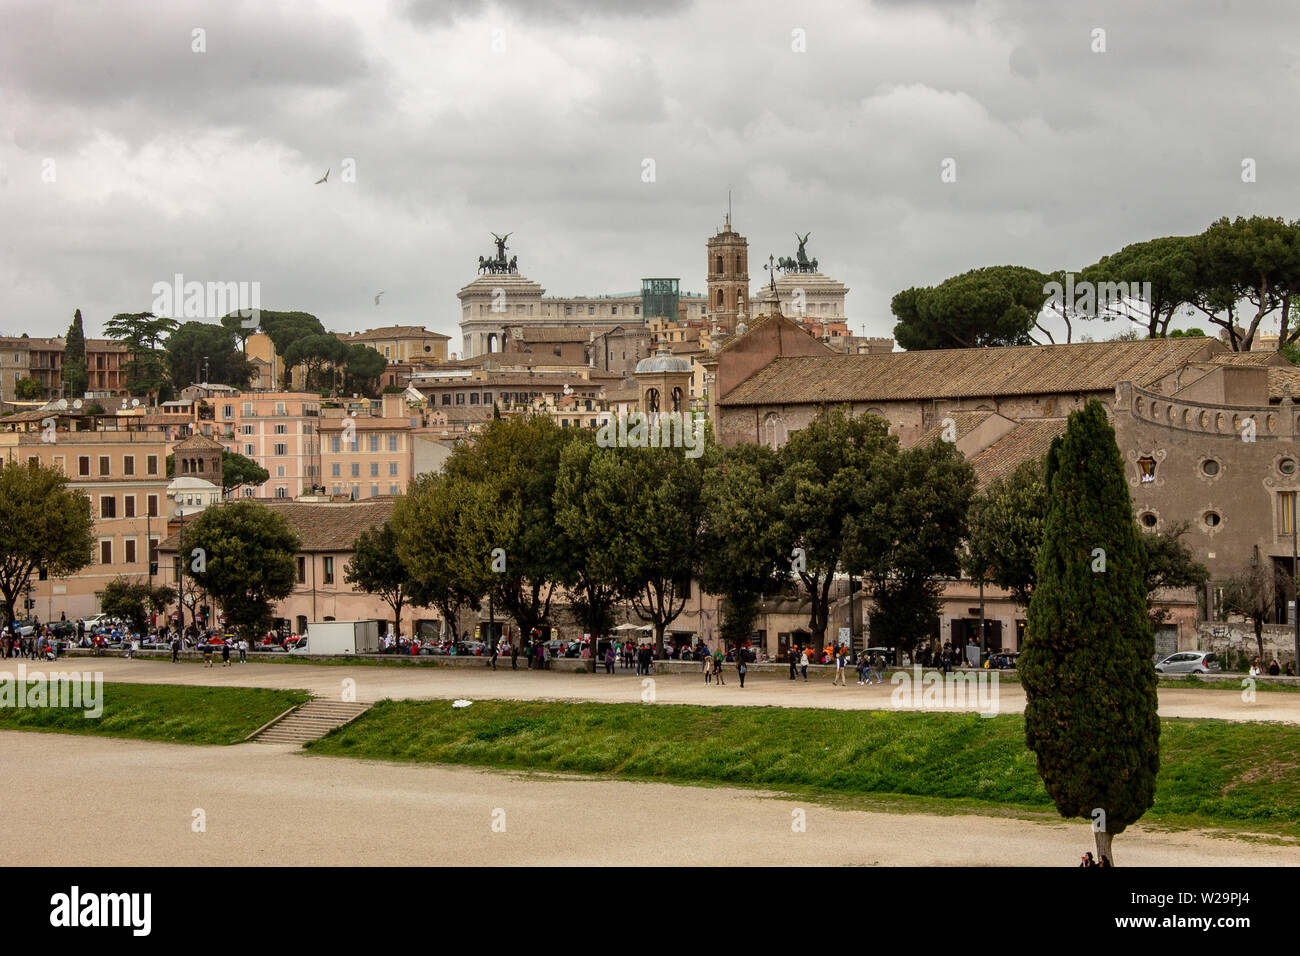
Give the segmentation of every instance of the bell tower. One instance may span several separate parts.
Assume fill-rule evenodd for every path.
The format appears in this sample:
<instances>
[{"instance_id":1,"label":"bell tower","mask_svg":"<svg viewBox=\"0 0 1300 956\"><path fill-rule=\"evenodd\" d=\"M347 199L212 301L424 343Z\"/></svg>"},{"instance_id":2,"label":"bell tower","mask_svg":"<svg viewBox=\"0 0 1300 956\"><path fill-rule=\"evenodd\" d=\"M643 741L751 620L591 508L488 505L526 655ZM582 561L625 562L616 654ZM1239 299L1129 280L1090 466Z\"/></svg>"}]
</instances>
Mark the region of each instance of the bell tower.
<instances>
[{"instance_id":1,"label":"bell tower","mask_svg":"<svg viewBox=\"0 0 1300 956\"><path fill-rule=\"evenodd\" d=\"M733 332L741 315L749 315L748 243L746 238L733 231L728 210L723 228L714 237L707 239L708 319L712 326L721 326L729 334Z\"/></svg>"}]
</instances>

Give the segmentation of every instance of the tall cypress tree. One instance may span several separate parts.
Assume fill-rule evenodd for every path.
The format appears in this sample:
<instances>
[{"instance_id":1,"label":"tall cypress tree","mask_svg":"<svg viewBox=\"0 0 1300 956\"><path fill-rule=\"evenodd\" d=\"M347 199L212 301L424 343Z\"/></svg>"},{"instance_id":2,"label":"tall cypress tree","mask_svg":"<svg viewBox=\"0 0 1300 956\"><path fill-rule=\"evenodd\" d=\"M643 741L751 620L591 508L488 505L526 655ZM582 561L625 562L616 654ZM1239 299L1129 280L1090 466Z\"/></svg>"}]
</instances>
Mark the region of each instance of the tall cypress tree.
<instances>
[{"instance_id":1,"label":"tall cypress tree","mask_svg":"<svg viewBox=\"0 0 1300 956\"><path fill-rule=\"evenodd\" d=\"M83 396L88 386L88 374L85 355L85 340L82 316L78 308L66 335L62 371L62 378L65 388L65 396L69 398L79 398Z\"/></svg>"},{"instance_id":2,"label":"tall cypress tree","mask_svg":"<svg viewBox=\"0 0 1300 956\"><path fill-rule=\"evenodd\" d=\"M1053 442L1046 465L1048 497L1024 648L1017 665L1026 695L1026 742L1037 757L1038 770L1061 815L1092 820L1097 851L1113 861L1111 838L1141 817L1154 801L1159 759L1154 636L1146 604L1146 551L1134 518L1120 453L1102 405L1094 399L1082 410L1071 414L1065 434Z\"/></svg>"}]
</instances>

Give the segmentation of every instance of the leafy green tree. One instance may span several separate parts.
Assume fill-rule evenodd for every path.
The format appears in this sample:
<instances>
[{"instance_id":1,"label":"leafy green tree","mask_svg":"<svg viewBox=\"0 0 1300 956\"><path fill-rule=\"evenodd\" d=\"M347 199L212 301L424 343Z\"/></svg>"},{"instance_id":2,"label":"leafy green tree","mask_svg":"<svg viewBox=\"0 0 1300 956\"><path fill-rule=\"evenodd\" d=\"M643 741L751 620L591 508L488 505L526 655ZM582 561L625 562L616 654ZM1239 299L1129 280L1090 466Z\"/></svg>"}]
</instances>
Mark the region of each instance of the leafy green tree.
<instances>
[{"instance_id":1,"label":"leafy green tree","mask_svg":"<svg viewBox=\"0 0 1300 956\"><path fill-rule=\"evenodd\" d=\"M126 388L130 394L137 396L149 396L152 404L171 392L166 367L166 354L161 344L179 325L174 319L156 316L150 312L132 314L118 313L105 324L105 333L126 345L132 357L124 366Z\"/></svg>"},{"instance_id":2,"label":"leafy green tree","mask_svg":"<svg viewBox=\"0 0 1300 956\"><path fill-rule=\"evenodd\" d=\"M1210 322L1223 328L1232 350L1249 351L1262 320L1276 310L1283 309L1281 344L1293 339L1298 331L1289 327L1289 306L1291 297L1300 285L1300 223L1288 222L1280 217L1251 216L1229 220L1225 217L1211 224L1197 239L1197 290L1192 303ZM1255 312L1243 329L1238 320L1239 303L1244 300L1255 306Z\"/></svg>"},{"instance_id":3,"label":"leafy green tree","mask_svg":"<svg viewBox=\"0 0 1300 956\"><path fill-rule=\"evenodd\" d=\"M281 355L285 366L286 371L301 364L306 370L305 388L319 387L324 378L326 367L334 367L344 364L348 354L348 345L333 335L325 333L304 336L292 341Z\"/></svg>"},{"instance_id":4,"label":"leafy green tree","mask_svg":"<svg viewBox=\"0 0 1300 956\"><path fill-rule=\"evenodd\" d=\"M39 382L29 377L23 377L16 380L14 388L15 393L15 397L19 400L31 401L39 399L42 395L42 390Z\"/></svg>"},{"instance_id":5,"label":"leafy green tree","mask_svg":"<svg viewBox=\"0 0 1300 956\"><path fill-rule=\"evenodd\" d=\"M989 582L1009 592L1018 605L1027 608L1032 594L1046 501L1042 459L1021 462L1008 476L993 480L976 495L970 510L967 570L973 580Z\"/></svg>"},{"instance_id":6,"label":"leafy green tree","mask_svg":"<svg viewBox=\"0 0 1300 956\"><path fill-rule=\"evenodd\" d=\"M228 450L223 450L222 459L222 490L225 495L242 486L258 487L270 478L269 471L250 458Z\"/></svg>"},{"instance_id":7,"label":"leafy green tree","mask_svg":"<svg viewBox=\"0 0 1300 956\"><path fill-rule=\"evenodd\" d=\"M952 443L938 440L895 453L892 444L876 461L869 479L857 485L858 506L846 525L845 564L861 573L870 585L874 608L871 615L872 634L883 632L892 645L910 650L939 627L943 578L957 578L961 569L961 544L967 536L967 518L976 485L974 470Z\"/></svg>"},{"instance_id":8,"label":"leafy green tree","mask_svg":"<svg viewBox=\"0 0 1300 956\"><path fill-rule=\"evenodd\" d=\"M976 269L948 279L938 286L908 289L894 296L890 307L897 320L893 335L900 346L908 350L941 349L1034 344L1030 332L1048 299L1050 276L1030 268L1009 265Z\"/></svg>"},{"instance_id":9,"label":"leafy green tree","mask_svg":"<svg viewBox=\"0 0 1300 956\"><path fill-rule=\"evenodd\" d=\"M66 335L62 371L62 375L66 398L75 399L83 397L89 384L85 352L85 341L83 319L78 308Z\"/></svg>"},{"instance_id":10,"label":"leafy green tree","mask_svg":"<svg viewBox=\"0 0 1300 956\"><path fill-rule=\"evenodd\" d=\"M627 593L637 617L654 627L656 647L662 651L665 630L683 613L693 580L697 577L702 559L705 501L703 485L708 459L714 458L713 443L706 442L706 452L697 458L687 457L682 448L632 448L626 458L631 468L634 505L626 531L631 547L623 553L628 570Z\"/></svg>"},{"instance_id":11,"label":"leafy green tree","mask_svg":"<svg viewBox=\"0 0 1300 956\"><path fill-rule=\"evenodd\" d=\"M168 586L151 587L147 582L133 580L124 576L120 576L110 581L105 587L101 603L103 613L128 621L135 635L144 634L148 627L150 613L162 611L176 600L176 591Z\"/></svg>"},{"instance_id":12,"label":"leafy green tree","mask_svg":"<svg viewBox=\"0 0 1300 956\"><path fill-rule=\"evenodd\" d=\"M1168 618L1168 609L1155 607L1155 595L1160 589L1204 588L1209 578L1208 568L1196 561L1192 552L1183 540L1191 525L1185 521L1175 523L1159 532L1143 533L1147 560L1144 576L1144 582L1153 624L1158 625Z\"/></svg>"},{"instance_id":13,"label":"leafy green tree","mask_svg":"<svg viewBox=\"0 0 1300 956\"><path fill-rule=\"evenodd\" d=\"M276 352L283 360L283 387L287 389L291 386L292 371L298 365L285 360L286 353L294 343L305 338L325 335L325 328L317 317L309 313L298 311L281 311L259 310L259 329L269 337ZM243 320L236 314L223 318L222 323L230 329L237 323L241 329ZM243 338L246 346L246 334Z\"/></svg>"},{"instance_id":14,"label":"leafy green tree","mask_svg":"<svg viewBox=\"0 0 1300 956\"><path fill-rule=\"evenodd\" d=\"M229 624L250 642L270 628L272 620L272 602L286 598L292 591L295 580L295 557L302 544L281 513L252 501L236 501L208 508L184 528L179 547L183 573L208 592L221 608Z\"/></svg>"},{"instance_id":15,"label":"leafy green tree","mask_svg":"<svg viewBox=\"0 0 1300 956\"><path fill-rule=\"evenodd\" d=\"M3 598L4 625L12 623L17 598L25 589L32 574L43 569L52 578L66 577L88 565L95 545L90 500L84 493L74 489L59 471L33 462L24 463L13 462L0 469L0 594Z\"/></svg>"},{"instance_id":16,"label":"leafy green tree","mask_svg":"<svg viewBox=\"0 0 1300 956\"><path fill-rule=\"evenodd\" d=\"M1076 279L1076 285L1087 281L1096 291L1091 307L1095 315L1106 321L1124 318L1146 329L1148 338L1166 337L1172 318L1190 308L1197 296L1198 258L1196 237L1169 236L1131 244L1083 269ZM1144 297L1149 284L1149 298L1138 299L1139 289Z\"/></svg>"},{"instance_id":17,"label":"leafy green tree","mask_svg":"<svg viewBox=\"0 0 1300 956\"><path fill-rule=\"evenodd\" d=\"M506 611L526 636L549 619L555 586L567 576L566 564L572 557L563 535L556 532L555 493L562 450L573 437L574 430L559 428L549 416L536 415L489 421L474 445L458 446L443 467L450 479L467 481L467 548L461 559L489 573L496 604ZM491 571L496 553L504 557L504 571Z\"/></svg>"},{"instance_id":18,"label":"leafy green tree","mask_svg":"<svg viewBox=\"0 0 1300 956\"><path fill-rule=\"evenodd\" d=\"M254 320L251 316L241 315L239 310L223 316L220 321L221 326L228 332L232 340L236 342L241 353L246 353L247 339L258 330L260 319L256 325L245 324Z\"/></svg>"},{"instance_id":19,"label":"leafy green tree","mask_svg":"<svg viewBox=\"0 0 1300 956\"><path fill-rule=\"evenodd\" d=\"M393 634L401 634L401 611L421 589L412 579L411 574L398 553L398 539L391 520L381 525L367 529L358 536L353 547L353 555L345 569L345 581L362 591L380 596L393 611Z\"/></svg>"},{"instance_id":20,"label":"leafy green tree","mask_svg":"<svg viewBox=\"0 0 1300 956\"><path fill-rule=\"evenodd\" d=\"M252 373L252 364L236 347L236 339L230 330L221 325L206 322L188 321L181 325L171 334L166 343L166 365L174 388L178 390L205 379L210 382L228 385L242 390L248 387Z\"/></svg>"},{"instance_id":21,"label":"leafy green tree","mask_svg":"<svg viewBox=\"0 0 1300 956\"><path fill-rule=\"evenodd\" d=\"M1094 826L1097 851L1113 860L1112 837L1140 818L1153 803L1160 760L1153 630L1146 608L1146 552L1134 519L1121 456L1101 402L1094 400L1070 416L1066 432L1051 444L1045 475L1048 502L1024 646L1017 665L1026 696L1026 743L1036 756L1039 773L1061 816L1097 820L1102 826Z\"/></svg>"},{"instance_id":22,"label":"leafy green tree","mask_svg":"<svg viewBox=\"0 0 1300 956\"><path fill-rule=\"evenodd\" d=\"M613 606L631 590L628 555L636 545L629 524L639 519L635 512L638 496L633 467L626 449L598 447L592 435L579 432L563 447L554 495L556 521L570 552L560 582L568 590L573 613L586 632L595 635L608 632L613 626ZM594 645L589 669L595 672L597 661Z\"/></svg>"},{"instance_id":23,"label":"leafy green tree","mask_svg":"<svg viewBox=\"0 0 1300 956\"><path fill-rule=\"evenodd\" d=\"M793 576L803 585L810 604L809 630L818 647L824 644L829 615L830 590L844 550L846 531L865 525L867 518L860 513L864 502L880 496L862 494L861 486L881 477L880 462L896 454L897 441L881 418L866 413L853 419L839 409L825 409L806 427L794 433L778 453L782 468L773 487L781 508L781 519L776 529Z\"/></svg>"},{"instance_id":24,"label":"leafy green tree","mask_svg":"<svg viewBox=\"0 0 1300 956\"><path fill-rule=\"evenodd\" d=\"M346 345L341 357L345 368L344 392L357 393L372 397L376 396L378 382L387 367L387 359L378 351L368 346L360 344ZM397 391L401 391L401 387L395 387Z\"/></svg>"},{"instance_id":25,"label":"leafy green tree","mask_svg":"<svg viewBox=\"0 0 1300 956\"><path fill-rule=\"evenodd\" d=\"M731 643L743 642L752 633L759 614L761 597L789 582L790 554L785 550L781 527L782 505L775 489L781 466L777 453L767 446L745 443L719 451L706 467L703 492L705 508L699 576L701 586L708 592L723 596L722 639Z\"/></svg>"},{"instance_id":26,"label":"leafy green tree","mask_svg":"<svg viewBox=\"0 0 1300 956\"><path fill-rule=\"evenodd\" d=\"M465 556L483 552L493 514L479 511L483 503L469 479L441 474L425 474L414 479L406 495L396 503L390 522L396 540L398 556L410 575L413 593L418 590L418 604L437 607L454 637L460 613L466 608L476 609L493 584L489 561L467 561Z\"/></svg>"}]
</instances>

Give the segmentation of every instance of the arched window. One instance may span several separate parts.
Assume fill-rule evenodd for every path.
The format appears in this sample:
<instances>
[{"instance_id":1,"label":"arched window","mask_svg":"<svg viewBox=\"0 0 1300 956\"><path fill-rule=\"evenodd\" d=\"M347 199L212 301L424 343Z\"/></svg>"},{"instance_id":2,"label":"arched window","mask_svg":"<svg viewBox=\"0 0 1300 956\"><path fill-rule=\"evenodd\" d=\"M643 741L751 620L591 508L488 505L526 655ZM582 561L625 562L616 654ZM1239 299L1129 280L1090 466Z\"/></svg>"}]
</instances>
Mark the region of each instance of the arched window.
<instances>
[{"instance_id":1,"label":"arched window","mask_svg":"<svg viewBox=\"0 0 1300 956\"><path fill-rule=\"evenodd\" d=\"M659 412L659 391L655 388L649 388L646 392L646 412L652 414Z\"/></svg>"},{"instance_id":2,"label":"arched window","mask_svg":"<svg viewBox=\"0 0 1300 956\"><path fill-rule=\"evenodd\" d=\"M762 442L774 450L784 444L788 436L783 420L779 413L769 413L764 420L762 428Z\"/></svg>"},{"instance_id":3,"label":"arched window","mask_svg":"<svg viewBox=\"0 0 1300 956\"><path fill-rule=\"evenodd\" d=\"M683 394L680 386L676 386L671 390L672 412L680 412L682 409L682 400Z\"/></svg>"},{"instance_id":4,"label":"arched window","mask_svg":"<svg viewBox=\"0 0 1300 956\"><path fill-rule=\"evenodd\" d=\"M724 295L723 290L719 289L716 296L716 306L719 310L723 307L724 303Z\"/></svg>"},{"instance_id":5,"label":"arched window","mask_svg":"<svg viewBox=\"0 0 1300 956\"><path fill-rule=\"evenodd\" d=\"M721 274L723 271L723 258L720 254L716 258L716 273Z\"/></svg>"}]
</instances>

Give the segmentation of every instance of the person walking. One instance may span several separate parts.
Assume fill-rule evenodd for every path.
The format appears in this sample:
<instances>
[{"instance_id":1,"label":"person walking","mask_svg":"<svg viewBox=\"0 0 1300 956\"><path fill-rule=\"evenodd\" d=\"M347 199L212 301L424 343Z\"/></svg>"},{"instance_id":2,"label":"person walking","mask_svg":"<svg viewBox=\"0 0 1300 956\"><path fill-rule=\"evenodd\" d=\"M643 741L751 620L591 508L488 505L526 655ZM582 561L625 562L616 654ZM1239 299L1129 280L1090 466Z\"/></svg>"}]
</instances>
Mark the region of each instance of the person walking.
<instances>
[{"instance_id":1,"label":"person walking","mask_svg":"<svg viewBox=\"0 0 1300 956\"><path fill-rule=\"evenodd\" d=\"M497 660L499 652L499 643L495 639L492 643L489 663L492 670L496 671Z\"/></svg>"},{"instance_id":2,"label":"person walking","mask_svg":"<svg viewBox=\"0 0 1300 956\"><path fill-rule=\"evenodd\" d=\"M171 642L172 658L173 663L178 662L178 658L181 647L181 644L179 635L174 635Z\"/></svg>"},{"instance_id":3,"label":"person walking","mask_svg":"<svg viewBox=\"0 0 1300 956\"><path fill-rule=\"evenodd\" d=\"M723 673L724 654L720 645L713 653L712 660L712 673L716 680L716 684L720 686L725 686L725 681Z\"/></svg>"},{"instance_id":4,"label":"person walking","mask_svg":"<svg viewBox=\"0 0 1300 956\"><path fill-rule=\"evenodd\" d=\"M241 637L239 644L239 663L248 663L247 656L249 645L247 639Z\"/></svg>"},{"instance_id":5,"label":"person walking","mask_svg":"<svg viewBox=\"0 0 1300 956\"><path fill-rule=\"evenodd\" d=\"M796 645L792 645L788 652L789 672L789 679L793 681L797 679L797 656L798 648Z\"/></svg>"},{"instance_id":6,"label":"person walking","mask_svg":"<svg viewBox=\"0 0 1300 956\"><path fill-rule=\"evenodd\" d=\"M519 649L517 644L512 640L510 647L510 654L512 670L518 670L518 653Z\"/></svg>"},{"instance_id":7,"label":"person walking","mask_svg":"<svg viewBox=\"0 0 1300 956\"><path fill-rule=\"evenodd\" d=\"M744 689L745 678L747 671L747 661L748 653L744 647L739 647L736 655L737 663L737 670L739 677L740 687Z\"/></svg>"},{"instance_id":8,"label":"person walking","mask_svg":"<svg viewBox=\"0 0 1300 956\"><path fill-rule=\"evenodd\" d=\"M705 684L711 684L713 669L713 660L712 655L705 655L702 666Z\"/></svg>"},{"instance_id":9,"label":"person walking","mask_svg":"<svg viewBox=\"0 0 1300 956\"><path fill-rule=\"evenodd\" d=\"M211 644L205 642L203 645L203 651L205 666L209 668L213 666L213 649Z\"/></svg>"},{"instance_id":10,"label":"person walking","mask_svg":"<svg viewBox=\"0 0 1300 956\"><path fill-rule=\"evenodd\" d=\"M808 651L806 647L802 649L800 659L800 668L803 680L806 682L808 678L807 674L809 662Z\"/></svg>"},{"instance_id":11,"label":"person walking","mask_svg":"<svg viewBox=\"0 0 1300 956\"><path fill-rule=\"evenodd\" d=\"M844 673L846 660L843 648L836 648L834 660L836 668L832 686L846 686L846 682Z\"/></svg>"},{"instance_id":12,"label":"person walking","mask_svg":"<svg viewBox=\"0 0 1300 956\"><path fill-rule=\"evenodd\" d=\"M612 643L605 653L605 667L606 673L611 675L615 673L616 656L616 652Z\"/></svg>"},{"instance_id":13,"label":"person walking","mask_svg":"<svg viewBox=\"0 0 1300 956\"><path fill-rule=\"evenodd\" d=\"M858 654L857 664L857 668L859 680L857 682L859 686L865 686L869 667L869 658L866 653Z\"/></svg>"},{"instance_id":14,"label":"person walking","mask_svg":"<svg viewBox=\"0 0 1300 956\"><path fill-rule=\"evenodd\" d=\"M223 667L228 667L231 665L230 656L230 642L227 640L222 640L222 655Z\"/></svg>"}]
</instances>

